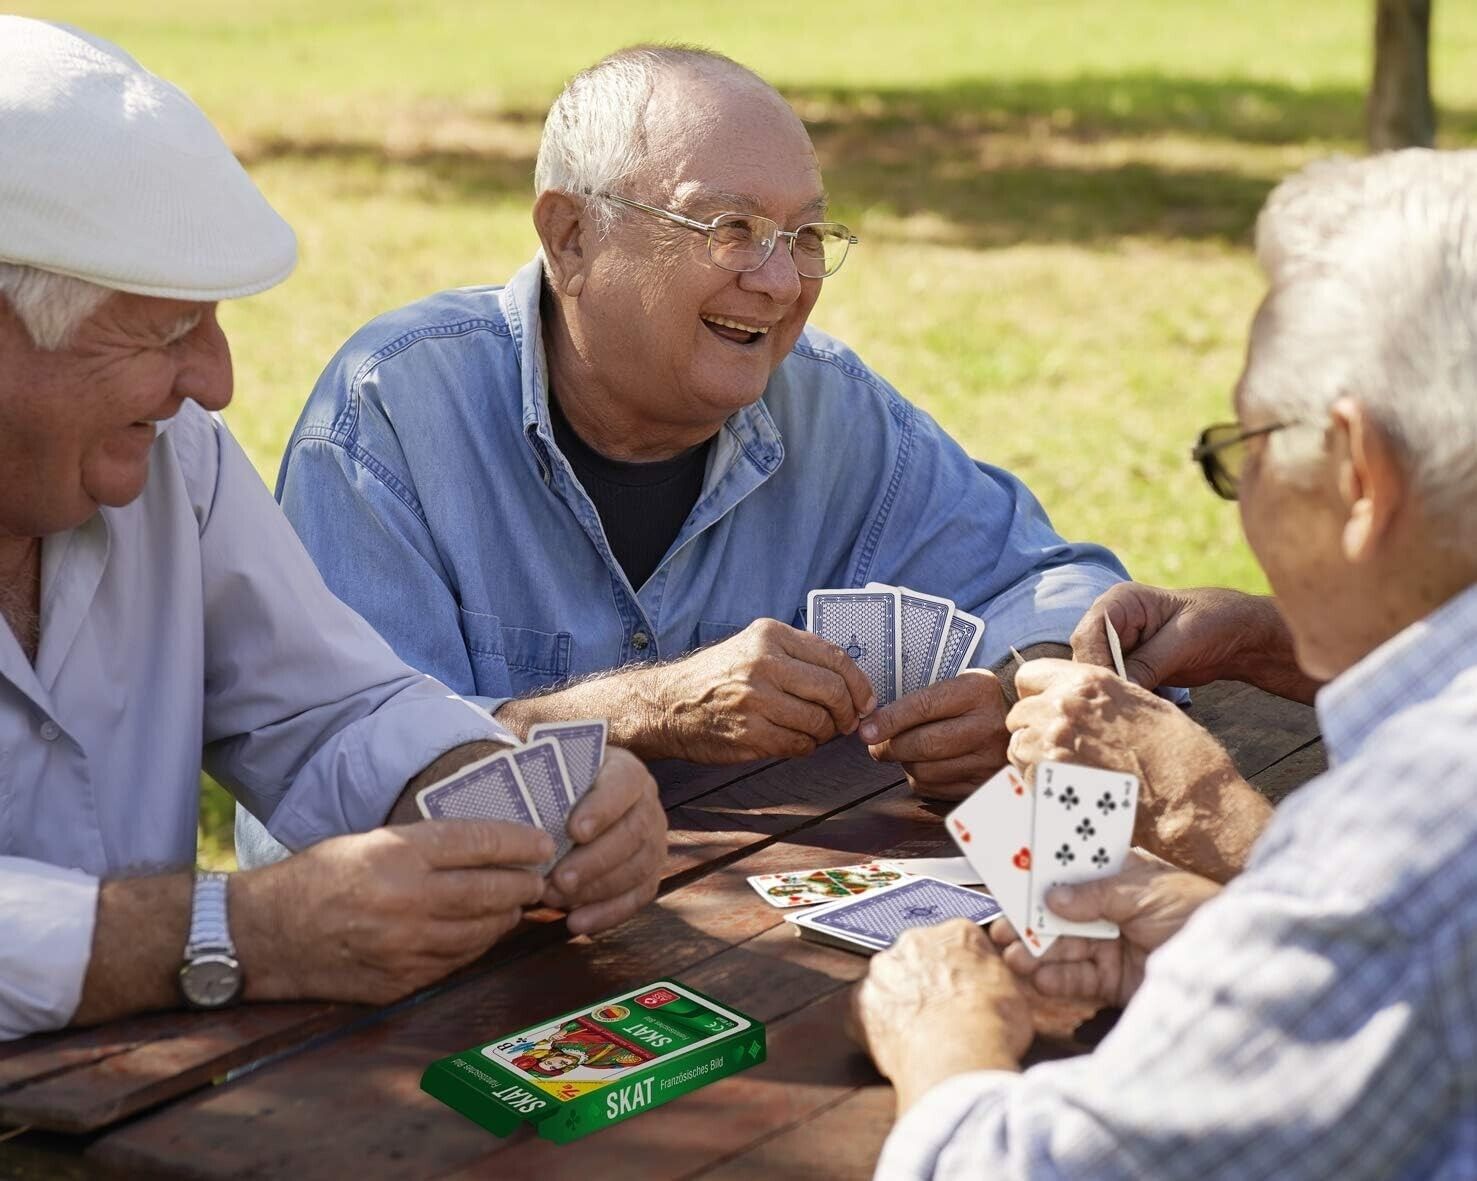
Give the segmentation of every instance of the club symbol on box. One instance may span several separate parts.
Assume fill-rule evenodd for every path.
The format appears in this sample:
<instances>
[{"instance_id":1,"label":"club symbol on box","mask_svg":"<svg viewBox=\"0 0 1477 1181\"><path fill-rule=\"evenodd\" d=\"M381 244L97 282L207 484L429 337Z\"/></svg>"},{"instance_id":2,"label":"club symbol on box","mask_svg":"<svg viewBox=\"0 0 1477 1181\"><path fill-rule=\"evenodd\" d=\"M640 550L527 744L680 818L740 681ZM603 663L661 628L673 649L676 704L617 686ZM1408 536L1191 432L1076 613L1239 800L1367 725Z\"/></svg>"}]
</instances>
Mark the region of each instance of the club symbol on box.
<instances>
[{"instance_id":1,"label":"club symbol on box","mask_svg":"<svg viewBox=\"0 0 1477 1181\"><path fill-rule=\"evenodd\" d=\"M1054 855L1060 864L1064 866L1075 860L1075 854L1068 844L1064 843Z\"/></svg>"},{"instance_id":2,"label":"club symbol on box","mask_svg":"<svg viewBox=\"0 0 1477 1181\"><path fill-rule=\"evenodd\" d=\"M1073 788L1069 786L1061 794L1060 800L1063 808L1070 810L1082 801Z\"/></svg>"},{"instance_id":3,"label":"club symbol on box","mask_svg":"<svg viewBox=\"0 0 1477 1181\"><path fill-rule=\"evenodd\" d=\"M1117 810L1118 804L1110 792L1105 791L1101 796L1097 802L1097 808L1105 815L1109 814Z\"/></svg>"},{"instance_id":4,"label":"club symbol on box","mask_svg":"<svg viewBox=\"0 0 1477 1181\"><path fill-rule=\"evenodd\" d=\"M1076 834L1083 840L1088 840L1096 835L1096 830L1089 818L1084 817L1075 830Z\"/></svg>"},{"instance_id":5,"label":"club symbol on box","mask_svg":"<svg viewBox=\"0 0 1477 1181\"><path fill-rule=\"evenodd\" d=\"M1104 848L1099 847L1093 855L1091 859L1093 864L1096 868L1101 869L1108 865L1110 859Z\"/></svg>"}]
</instances>

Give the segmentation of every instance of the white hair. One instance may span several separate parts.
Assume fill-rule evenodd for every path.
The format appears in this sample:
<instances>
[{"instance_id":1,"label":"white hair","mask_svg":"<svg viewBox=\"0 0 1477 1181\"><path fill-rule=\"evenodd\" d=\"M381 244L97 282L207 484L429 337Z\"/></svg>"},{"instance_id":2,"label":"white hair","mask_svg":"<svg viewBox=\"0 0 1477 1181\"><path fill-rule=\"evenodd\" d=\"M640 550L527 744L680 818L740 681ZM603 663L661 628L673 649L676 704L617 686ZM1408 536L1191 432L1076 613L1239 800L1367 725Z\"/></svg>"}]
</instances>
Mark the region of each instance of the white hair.
<instances>
[{"instance_id":1,"label":"white hair","mask_svg":"<svg viewBox=\"0 0 1477 1181\"><path fill-rule=\"evenodd\" d=\"M1477 151L1443 152L1412 149L1359 160L1345 158L1316 162L1282 183L1269 197L1256 224L1256 251L1271 291L1258 316L1242 399L1280 420L1325 426L1332 402L1345 395L1361 403L1391 436L1430 519L1445 526L1454 546L1477 551L1477 313ZM1305 467L1323 436L1321 430L1287 430L1272 436L1269 451L1289 468Z\"/></svg>"},{"instance_id":2,"label":"white hair","mask_svg":"<svg viewBox=\"0 0 1477 1181\"><path fill-rule=\"evenodd\" d=\"M602 197L643 164L650 150L644 116L662 77L684 71L706 75L724 72L756 84L777 95L777 91L751 70L724 55L695 46L676 44L640 44L616 51L571 78L552 105L545 120L535 170L535 196L553 190L585 197L599 233L604 234L624 208Z\"/></svg>"},{"instance_id":3,"label":"white hair","mask_svg":"<svg viewBox=\"0 0 1477 1181\"><path fill-rule=\"evenodd\" d=\"M0 262L0 298L6 300L38 349L52 351L63 349L69 344L78 327L94 313L113 293L110 289L76 278L23 265Z\"/></svg>"}]
</instances>

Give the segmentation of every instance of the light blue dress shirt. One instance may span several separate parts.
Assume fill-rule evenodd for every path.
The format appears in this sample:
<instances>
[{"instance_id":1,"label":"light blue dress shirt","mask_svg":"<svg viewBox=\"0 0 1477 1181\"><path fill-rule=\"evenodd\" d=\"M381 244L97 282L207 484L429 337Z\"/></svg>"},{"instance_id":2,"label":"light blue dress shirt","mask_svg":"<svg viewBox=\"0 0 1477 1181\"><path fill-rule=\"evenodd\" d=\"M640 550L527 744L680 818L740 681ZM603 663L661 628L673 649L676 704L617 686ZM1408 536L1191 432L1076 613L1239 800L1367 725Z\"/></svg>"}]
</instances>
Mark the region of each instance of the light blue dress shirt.
<instances>
[{"instance_id":1,"label":"light blue dress shirt","mask_svg":"<svg viewBox=\"0 0 1477 1181\"><path fill-rule=\"evenodd\" d=\"M675 657L730 635L763 616L799 625L807 590L879 580L949 597L988 624L973 663L991 667L1015 646L1066 639L1089 603L1126 573L1108 550L1063 541L1032 494L1008 472L972 460L930 417L906 401L843 344L811 328L776 371L760 401L732 415L715 438L701 496L661 563L642 587L631 586L607 543L597 512L553 439L540 325L541 268L536 258L503 287L446 291L372 321L347 343L319 379L288 446L277 496L331 588L372 623L408 663L493 706L568 678Z\"/></svg>"},{"instance_id":2,"label":"light blue dress shirt","mask_svg":"<svg viewBox=\"0 0 1477 1181\"><path fill-rule=\"evenodd\" d=\"M1473 1178L1477 1168L1477 586L1395 637L1322 690L1316 703L1333 767L1281 806L1244 872L1149 960L1145 981L1118 1024L1093 1055L1037 1066L1021 1075L987 1071L948 1079L930 1090L893 1129L876 1172L879 1179L1077 1179L1139 1181L1380 1181Z\"/></svg>"},{"instance_id":3,"label":"light blue dress shirt","mask_svg":"<svg viewBox=\"0 0 1477 1181\"><path fill-rule=\"evenodd\" d=\"M399 660L373 629L331 595L243 452L219 421L188 401L154 443L146 486L138 499L123 508L104 508L79 528L43 539L40 647L33 668L8 628L0 625L0 1040L66 1024L76 1007L89 960L99 878L194 866L202 747L205 765L291 849L380 824L408 779L445 751L471 740L509 737L486 714Z\"/></svg>"}]
</instances>

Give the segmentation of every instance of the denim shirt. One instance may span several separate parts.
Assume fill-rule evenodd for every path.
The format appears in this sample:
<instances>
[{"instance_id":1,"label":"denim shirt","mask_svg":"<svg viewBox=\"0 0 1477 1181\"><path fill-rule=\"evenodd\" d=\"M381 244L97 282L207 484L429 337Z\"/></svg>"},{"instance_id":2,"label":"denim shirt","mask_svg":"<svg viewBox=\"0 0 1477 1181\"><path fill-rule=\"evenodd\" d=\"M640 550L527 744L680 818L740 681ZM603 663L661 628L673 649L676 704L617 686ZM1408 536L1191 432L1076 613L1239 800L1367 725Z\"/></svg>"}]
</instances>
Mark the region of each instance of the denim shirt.
<instances>
[{"instance_id":1,"label":"denim shirt","mask_svg":"<svg viewBox=\"0 0 1477 1181\"><path fill-rule=\"evenodd\" d=\"M810 328L771 378L760 400L730 416L714 441L701 495L668 552L643 587L632 587L611 552L596 511L553 439L540 323L541 261L536 257L503 286L445 291L371 321L351 338L321 375L288 445L276 495L331 588L373 624L407 662L494 709L504 700L615 666L669 659L731 635L762 616L800 625L807 590L884 581L951 598L987 622L974 664L993 666L1014 646L1065 640L1090 602L1126 572L1107 549L1063 541L1032 494L1008 472L973 460L927 415L909 403L841 342Z\"/></svg>"}]
</instances>

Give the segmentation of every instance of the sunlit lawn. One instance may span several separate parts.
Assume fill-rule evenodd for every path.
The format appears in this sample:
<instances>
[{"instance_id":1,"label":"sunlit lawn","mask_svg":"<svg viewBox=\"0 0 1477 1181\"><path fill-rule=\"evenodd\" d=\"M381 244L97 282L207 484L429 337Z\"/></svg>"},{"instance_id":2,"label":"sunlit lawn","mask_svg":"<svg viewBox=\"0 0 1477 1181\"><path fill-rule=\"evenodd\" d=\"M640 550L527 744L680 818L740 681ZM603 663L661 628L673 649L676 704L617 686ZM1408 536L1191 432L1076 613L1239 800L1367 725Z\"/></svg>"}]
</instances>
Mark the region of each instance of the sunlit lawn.
<instances>
[{"instance_id":1,"label":"sunlit lawn","mask_svg":"<svg viewBox=\"0 0 1477 1181\"><path fill-rule=\"evenodd\" d=\"M71 21L113 38L201 101L301 238L302 264L289 284L224 311L237 359L237 398L227 417L269 482L306 393L333 350L368 317L441 287L501 280L532 254L531 171L542 111L567 75L620 44L657 37L706 43L753 65L783 88L813 127L836 211L864 240L813 316L951 429L973 454L1023 474L1066 534L1106 541L1145 580L1262 587L1230 508L1207 495L1186 457L1195 430L1224 416L1259 282L1248 248L1256 209L1276 179L1318 154L1359 151L1372 5L1351 1L1036 0L938 0L922 7L867 0L703 6L681 3L516 2L456 3L169 0L109 3L20 3L19 12ZM1445 147L1477 144L1477 5L1436 5L1434 76ZM203 860L229 859L223 799L207 795Z\"/></svg>"}]
</instances>

